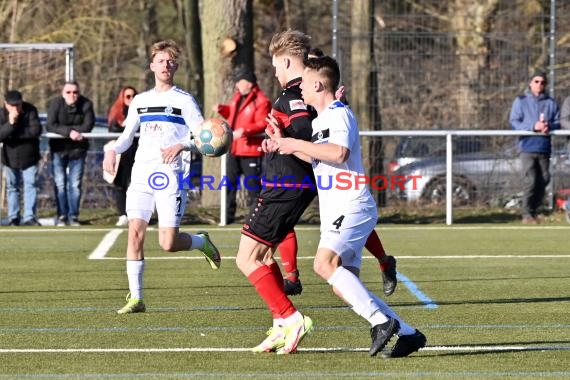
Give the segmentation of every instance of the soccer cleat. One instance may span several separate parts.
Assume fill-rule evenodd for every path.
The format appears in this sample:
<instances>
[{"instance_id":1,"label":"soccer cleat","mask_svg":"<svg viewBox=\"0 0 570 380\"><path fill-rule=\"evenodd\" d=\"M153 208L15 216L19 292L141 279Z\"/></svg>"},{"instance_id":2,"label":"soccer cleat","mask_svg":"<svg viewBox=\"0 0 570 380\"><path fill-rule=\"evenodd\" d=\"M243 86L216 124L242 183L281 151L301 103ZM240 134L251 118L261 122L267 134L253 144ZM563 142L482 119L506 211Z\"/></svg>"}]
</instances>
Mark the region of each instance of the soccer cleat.
<instances>
[{"instance_id":1,"label":"soccer cleat","mask_svg":"<svg viewBox=\"0 0 570 380\"><path fill-rule=\"evenodd\" d=\"M252 348L251 351L255 353L266 352L272 352L277 350L283 347L285 343L285 329L282 327L271 327L267 332L267 338L257 346Z\"/></svg>"},{"instance_id":2,"label":"soccer cleat","mask_svg":"<svg viewBox=\"0 0 570 380\"><path fill-rule=\"evenodd\" d=\"M127 303L124 307L117 311L118 314L126 314L144 312L146 311L146 307L142 300L143 299L140 299L130 298L130 292L127 296Z\"/></svg>"},{"instance_id":3,"label":"soccer cleat","mask_svg":"<svg viewBox=\"0 0 570 380\"><path fill-rule=\"evenodd\" d=\"M208 232L204 231L200 231L196 233L204 239L204 245L201 250L212 269L217 270L220 268L221 262L221 258L220 254L218 250L211 240Z\"/></svg>"},{"instance_id":4,"label":"soccer cleat","mask_svg":"<svg viewBox=\"0 0 570 380\"><path fill-rule=\"evenodd\" d=\"M386 260L389 262L389 266L385 270L381 272L382 276L383 286L383 291L386 296L389 296L393 294L396 288L397 284L397 280L396 259L392 256L386 256Z\"/></svg>"},{"instance_id":5,"label":"soccer cleat","mask_svg":"<svg viewBox=\"0 0 570 380\"><path fill-rule=\"evenodd\" d=\"M387 322L372 327L370 331L372 342L369 352L370 356L376 356L387 344L393 335L399 331L400 327L399 321L390 317Z\"/></svg>"},{"instance_id":6,"label":"soccer cleat","mask_svg":"<svg viewBox=\"0 0 570 380\"><path fill-rule=\"evenodd\" d=\"M284 345L276 351L277 354L287 354L296 352L297 347L305 336L310 333L313 329L313 322L311 318L307 316L303 316L302 320L300 320L288 326L284 326L285 332Z\"/></svg>"},{"instance_id":7,"label":"soccer cleat","mask_svg":"<svg viewBox=\"0 0 570 380\"><path fill-rule=\"evenodd\" d=\"M303 288L301 283L300 280L294 281L292 281L288 279L284 279L284 290L285 294L289 296L296 295L300 295L302 292Z\"/></svg>"},{"instance_id":8,"label":"soccer cleat","mask_svg":"<svg viewBox=\"0 0 570 380\"><path fill-rule=\"evenodd\" d=\"M414 334L400 336L395 344L389 353L384 354L383 357L388 358L399 358L408 356L412 353L417 351L421 348L425 347L427 339L423 333L416 329Z\"/></svg>"}]
</instances>

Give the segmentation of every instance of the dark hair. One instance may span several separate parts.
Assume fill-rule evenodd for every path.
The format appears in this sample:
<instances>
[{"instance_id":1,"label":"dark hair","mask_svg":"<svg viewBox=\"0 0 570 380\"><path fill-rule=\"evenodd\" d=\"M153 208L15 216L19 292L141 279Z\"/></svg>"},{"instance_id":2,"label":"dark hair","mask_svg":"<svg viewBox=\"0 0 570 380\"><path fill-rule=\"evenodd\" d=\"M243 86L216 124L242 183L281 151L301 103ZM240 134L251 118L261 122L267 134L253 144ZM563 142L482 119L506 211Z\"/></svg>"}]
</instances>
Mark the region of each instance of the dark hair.
<instances>
[{"instance_id":1,"label":"dark hair","mask_svg":"<svg viewBox=\"0 0 570 380\"><path fill-rule=\"evenodd\" d=\"M317 71L322 80L323 85L326 90L334 94L339 85L340 81L340 70L338 66L337 61L331 57L327 56L323 56L323 57L306 59L305 64L305 69Z\"/></svg>"},{"instance_id":2,"label":"dark hair","mask_svg":"<svg viewBox=\"0 0 570 380\"><path fill-rule=\"evenodd\" d=\"M323 51L319 48L315 47L316 48L311 48L308 53L308 56L311 58L317 58L322 57L325 55ZM311 57L312 56L314 57Z\"/></svg>"}]
</instances>

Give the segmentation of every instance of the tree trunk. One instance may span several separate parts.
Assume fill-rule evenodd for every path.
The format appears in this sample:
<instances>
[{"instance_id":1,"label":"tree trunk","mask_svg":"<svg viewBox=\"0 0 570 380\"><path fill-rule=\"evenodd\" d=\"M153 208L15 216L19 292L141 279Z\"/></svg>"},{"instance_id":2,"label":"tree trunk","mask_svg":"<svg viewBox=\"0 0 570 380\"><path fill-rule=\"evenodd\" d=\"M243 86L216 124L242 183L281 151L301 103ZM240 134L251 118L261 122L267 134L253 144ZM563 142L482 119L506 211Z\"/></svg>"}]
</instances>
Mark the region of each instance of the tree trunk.
<instances>
[{"instance_id":1,"label":"tree trunk","mask_svg":"<svg viewBox=\"0 0 570 380\"><path fill-rule=\"evenodd\" d=\"M351 35L361 37L352 41L351 48L351 79L349 100L357 118L360 130L381 130L380 108L378 92L378 74L376 66L376 55L374 43L375 25L375 20L372 16L374 12L374 0L353 1L351 20ZM363 161L367 174L371 177L383 173L383 163L382 142L381 138L373 137L361 138ZM380 205L385 205L385 193L371 190Z\"/></svg>"},{"instance_id":2,"label":"tree trunk","mask_svg":"<svg viewBox=\"0 0 570 380\"><path fill-rule=\"evenodd\" d=\"M203 65L205 69L204 74L204 117L218 116L211 110L214 104L227 101L233 92L234 84L232 78L235 68L243 66L253 69L253 29L251 0L236 0L229 2L207 1L203 2L200 11L202 31ZM221 159L205 157L203 161L203 174L215 176L217 184L221 179ZM213 191L205 190L202 194L202 206L209 207L220 205L220 191ZM236 44L236 51L224 51L220 48L223 41L228 38L234 40Z\"/></svg>"},{"instance_id":3,"label":"tree trunk","mask_svg":"<svg viewBox=\"0 0 570 380\"><path fill-rule=\"evenodd\" d=\"M481 127L478 119L480 102L478 97L480 82L480 71L485 68L488 55L488 47L484 36L489 30L490 25L489 18L495 12L499 0L484 0L480 1L464 0L455 0L450 9L451 30L456 34L456 46L457 66L460 73L456 89L452 95L455 99L456 111L459 118L459 124L456 128L471 129L476 129Z\"/></svg>"}]
</instances>

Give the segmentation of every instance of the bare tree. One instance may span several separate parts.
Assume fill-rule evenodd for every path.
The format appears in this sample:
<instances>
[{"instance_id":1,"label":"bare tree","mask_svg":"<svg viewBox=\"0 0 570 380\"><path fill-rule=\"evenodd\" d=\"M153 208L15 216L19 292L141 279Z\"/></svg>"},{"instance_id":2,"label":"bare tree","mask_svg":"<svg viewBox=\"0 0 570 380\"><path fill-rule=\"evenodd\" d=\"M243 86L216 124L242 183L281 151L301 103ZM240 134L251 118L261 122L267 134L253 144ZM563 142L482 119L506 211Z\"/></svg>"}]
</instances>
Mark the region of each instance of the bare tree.
<instances>
[{"instance_id":1,"label":"bare tree","mask_svg":"<svg viewBox=\"0 0 570 380\"><path fill-rule=\"evenodd\" d=\"M208 69L204 71L204 116L215 116L211 110L214 104L228 99L232 92L233 84L232 75L236 67L244 66L253 69L253 36L251 0L235 0L226 2L208 1L202 3L200 15L202 23L203 66ZM220 170L220 159L205 158L203 164L203 174L212 174L219 178ZM220 205L219 192L205 191L201 200L204 206Z\"/></svg>"}]
</instances>

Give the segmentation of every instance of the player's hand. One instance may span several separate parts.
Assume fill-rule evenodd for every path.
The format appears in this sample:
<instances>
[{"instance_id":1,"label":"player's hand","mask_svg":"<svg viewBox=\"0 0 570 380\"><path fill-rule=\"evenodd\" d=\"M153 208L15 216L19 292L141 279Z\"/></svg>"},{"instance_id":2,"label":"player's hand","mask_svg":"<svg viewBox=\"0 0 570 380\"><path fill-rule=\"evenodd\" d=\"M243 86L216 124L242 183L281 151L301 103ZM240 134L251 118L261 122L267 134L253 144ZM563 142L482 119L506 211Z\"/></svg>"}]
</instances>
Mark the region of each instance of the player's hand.
<instances>
[{"instance_id":1,"label":"player's hand","mask_svg":"<svg viewBox=\"0 0 570 380\"><path fill-rule=\"evenodd\" d=\"M272 131L280 130L284 128L284 125L273 115L272 114L268 114L268 115L265 120L266 120L267 124L266 131L266 133L268 129Z\"/></svg>"},{"instance_id":2,"label":"player's hand","mask_svg":"<svg viewBox=\"0 0 570 380\"><path fill-rule=\"evenodd\" d=\"M292 154L296 152L297 151L296 146L296 142L297 140L293 138L281 138L273 141L276 141L278 146L278 150L280 154Z\"/></svg>"},{"instance_id":3,"label":"player's hand","mask_svg":"<svg viewBox=\"0 0 570 380\"><path fill-rule=\"evenodd\" d=\"M272 126L268 126L265 130L265 132L270 139L274 140L279 139L283 137L283 133L282 133L281 129L270 127Z\"/></svg>"},{"instance_id":4,"label":"player's hand","mask_svg":"<svg viewBox=\"0 0 570 380\"><path fill-rule=\"evenodd\" d=\"M164 164L168 164L172 163L176 159L178 155L184 148L185 147L181 144L179 143L174 145L167 148L161 148L161 153L163 161Z\"/></svg>"},{"instance_id":5,"label":"player's hand","mask_svg":"<svg viewBox=\"0 0 570 380\"><path fill-rule=\"evenodd\" d=\"M264 139L261 144L261 151L266 152L264 153L275 152L278 150L278 145L277 140L271 139Z\"/></svg>"},{"instance_id":6,"label":"player's hand","mask_svg":"<svg viewBox=\"0 0 570 380\"><path fill-rule=\"evenodd\" d=\"M110 174L113 175L115 174L116 160L116 153L114 149L110 149L110 150L105 151L103 165L103 169Z\"/></svg>"},{"instance_id":7,"label":"player's hand","mask_svg":"<svg viewBox=\"0 0 570 380\"><path fill-rule=\"evenodd\" d=\"M335 93L335 97L337 100L341 100L344 97L346 88L345 87L344 85L341 85L337 90Z\"/></svg>"}]
</instances>

